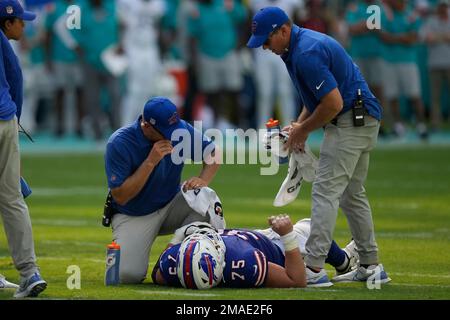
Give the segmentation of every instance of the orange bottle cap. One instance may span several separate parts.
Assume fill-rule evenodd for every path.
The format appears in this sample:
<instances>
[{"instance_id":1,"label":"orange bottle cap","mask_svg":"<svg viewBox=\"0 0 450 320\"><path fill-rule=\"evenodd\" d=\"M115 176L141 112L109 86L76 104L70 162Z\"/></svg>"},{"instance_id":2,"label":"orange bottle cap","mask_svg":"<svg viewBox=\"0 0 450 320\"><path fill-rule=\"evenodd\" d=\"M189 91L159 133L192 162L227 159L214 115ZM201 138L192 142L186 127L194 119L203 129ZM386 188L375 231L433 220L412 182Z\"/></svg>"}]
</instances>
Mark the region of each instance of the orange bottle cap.
<instances>
[{"instance_id":1,"label":"orange bottle cap","mask_svg":"<svg viewBox=\"0 0 450 320\"><path fill-rule=\"evenodd\" d=\"M266 121L266 128L271 128L275 127L279 125L279 120L275 120L272 118L271 117L267 123Z\"/></svg>"},{"instance_id":2,"label":"orange bottle cap","mask_svg":"<svg viewBox=\"0 0 450 320\"><path fill-rule=\"evenodd\" d=\"M120 245L113 241L113 242L106 247L109 249L120 249Z\"/></svg>"}]
</instances>

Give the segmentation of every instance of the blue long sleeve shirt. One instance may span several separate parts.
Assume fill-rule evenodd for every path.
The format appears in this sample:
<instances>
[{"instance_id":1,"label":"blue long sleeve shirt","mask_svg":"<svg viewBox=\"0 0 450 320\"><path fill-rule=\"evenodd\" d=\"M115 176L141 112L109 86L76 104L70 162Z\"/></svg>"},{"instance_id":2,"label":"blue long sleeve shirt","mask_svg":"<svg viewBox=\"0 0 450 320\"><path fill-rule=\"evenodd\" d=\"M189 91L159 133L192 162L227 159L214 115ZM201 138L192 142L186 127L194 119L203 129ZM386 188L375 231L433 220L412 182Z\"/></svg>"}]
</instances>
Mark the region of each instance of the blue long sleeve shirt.
<instances>
[{"instance_id":1,"label":"blue long sleeve shirt","mask_svg":"<svg viewBox=\"0 0 450 320\"><path fill-rule=\"evenodd\" d=\"M7 121L12 119L16 115L19 120L22 111L23 93L23 77L20 65L17 57L12 48L10 43L2 31L0 31L0 120Z\"/></svg>"}]
</instances>

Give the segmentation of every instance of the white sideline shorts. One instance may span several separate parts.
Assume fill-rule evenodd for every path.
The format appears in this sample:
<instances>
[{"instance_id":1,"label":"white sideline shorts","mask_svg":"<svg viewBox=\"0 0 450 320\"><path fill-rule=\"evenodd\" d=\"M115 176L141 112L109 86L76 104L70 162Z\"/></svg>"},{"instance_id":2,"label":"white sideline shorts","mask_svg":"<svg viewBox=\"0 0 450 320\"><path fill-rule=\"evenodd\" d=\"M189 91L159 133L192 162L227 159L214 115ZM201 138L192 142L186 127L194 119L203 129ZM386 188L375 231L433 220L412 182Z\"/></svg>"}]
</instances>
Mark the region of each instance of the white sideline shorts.
<instances>
[{"instance_id":1,"label":"white sideline shorts","mask_svg":"<svg viewBox=\"0 0 450 320\"><path fill-rule=\"evenodd\" d=\"M76 88L82 86L83 82L83 77L82 68L79 63L67 63L55 62L53 66L53 72L52 72L54 79L54 84L56 88L65 88L63 89L72 88Z\"/></svg>"},{"instance_id":2,"label":"white sideline shorts","mask_svg":"<svg viewBox=\"0 0 450 320\"><path fill-rule=\"evenodd\" d=\"M383 74L382 70L384 69L384 60L380 58L358 58L353 60L356 63L365 79L370 86L381 86L383 83Z\"/></svg>"},{"instance_id":3,"label":"white sideline shorts","mask_svg":"<svg viewBox=\"0 0 450 320\"><path fill-rule=\"evenodd\" d=\"M383 74L383 80L384 84L383 88L386 99L390 100L398 98L403 95L407 98L417 98L421 96L420 78L419 69L415 63L386 63Z\"/></svg>"},{"instance_id":4,"label":"white sideline shorts","mask_svg":"<svg viewBox=\"0 0 450 320\"><path fill-rule=\"evenodd\" d=\"M212 93L225 90L228 91L239 91L243 85L243 80L241 72L241 64L236 52L234 50L221 59L215 59L199 53L198 70L197 69L198 77L198 82L200 90L204 93Z\"/></svg>"}]
</instances>

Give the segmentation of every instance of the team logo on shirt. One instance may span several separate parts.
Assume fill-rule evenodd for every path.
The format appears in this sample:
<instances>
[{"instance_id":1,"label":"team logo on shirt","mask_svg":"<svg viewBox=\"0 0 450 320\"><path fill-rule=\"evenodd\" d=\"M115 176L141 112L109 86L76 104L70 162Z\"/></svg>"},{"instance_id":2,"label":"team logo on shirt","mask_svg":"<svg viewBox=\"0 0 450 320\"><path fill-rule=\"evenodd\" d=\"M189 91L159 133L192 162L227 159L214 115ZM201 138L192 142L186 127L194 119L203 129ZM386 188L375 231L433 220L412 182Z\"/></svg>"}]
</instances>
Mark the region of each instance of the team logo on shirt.
<instances>
[{"instance_id":1,"label":"team logo on shirt","mask_svg":"<svg viewBox=\"0 0 450 320\"><path fill-rule=\"evenodd\" d=\"M13 14L14 10L12 6L7 6L6 9L7 14Z\"/></svg>"},{"instance_id":2,"label":"team logo on shirt","mask_svg":"<svg viewBox=\"0 0 450 320\"><path fill-rule=\"evenodd\" d=\"M255 33L257 28L258 23L255 21L252 22L252 28L251 26L252 33Z\"/></svg>"},{"instance_id":3,"label":"team logo on shirt","mask_svg":"<svg viewBox=\"0 0 450 320\"><path fill-rule=\"evenodd\" d=\"M176 112L172 113L174 114L168 119L169 126L170 125L177 123L179 119L178 113Z\"/></svg>"},{"instance_id":4,"label":"team logo on shirt","mask_svg":"<svg viewBox=\"0 0 450 320\"><path fill-rule=\"evenodd\" d=\"M323 80L317 87L316 85L316 90L319 90L322 86L324 84L325 80Z\"/></svg>"},{"instance_id":5,"label":"team logo on shirt","mask_svg":"<svg viewBox=\"0 0 450 320\"><path fill-rule=\"evenodd\" d=\"M223 217L223 210L222 206L220 202L217 202L214 204L214 208L215 214L221 217Z\"/></svg>"}]
</instances>

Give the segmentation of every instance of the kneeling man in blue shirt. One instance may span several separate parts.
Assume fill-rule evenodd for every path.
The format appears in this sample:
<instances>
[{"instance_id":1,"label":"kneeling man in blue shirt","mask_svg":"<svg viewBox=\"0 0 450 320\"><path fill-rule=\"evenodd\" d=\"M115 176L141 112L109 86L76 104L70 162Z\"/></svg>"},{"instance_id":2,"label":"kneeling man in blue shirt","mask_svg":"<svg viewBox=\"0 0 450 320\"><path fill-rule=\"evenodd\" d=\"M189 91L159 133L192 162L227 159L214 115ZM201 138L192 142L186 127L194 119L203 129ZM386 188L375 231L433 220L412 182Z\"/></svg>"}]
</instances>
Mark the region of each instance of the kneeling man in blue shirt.
<instances>
[{"instance_id":1,"label":"kneeling man in blue shirt","mask_svg":"<svg viewBox=\"0 0 450 320\"><path fill-rule=\"evenodd\" d=\"M183 161L174 161L173 152L178 143L189 146L176 154L182 159L189 158L195 161L201 160L204 166L199 176L188 179L184 186L185 190L196 189L209 185L220 166L214 158L218 151L211 140L179 118L176 107L169 99L157 97L148 101L144 107L143 113L133 124L121 128L112 134L108 142L105 157L105 164L108 186L111 191L113 209L117 212L112 219L113 239L121 246L120 283L141 283L146 277L151 247L157 235L173 233L177 228L195 221L209 221L208 217L203 216L193 210L187 203L182 195L180 183L183 166ZM186 141L171 141L179 132Z\"/></svg>"}]
</instances>

